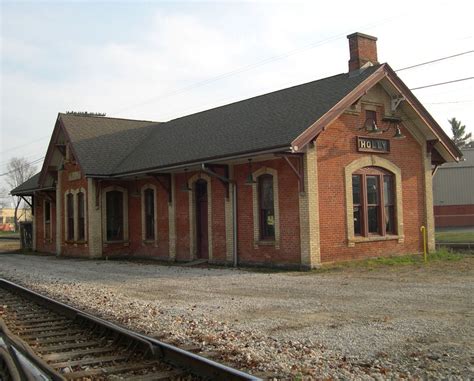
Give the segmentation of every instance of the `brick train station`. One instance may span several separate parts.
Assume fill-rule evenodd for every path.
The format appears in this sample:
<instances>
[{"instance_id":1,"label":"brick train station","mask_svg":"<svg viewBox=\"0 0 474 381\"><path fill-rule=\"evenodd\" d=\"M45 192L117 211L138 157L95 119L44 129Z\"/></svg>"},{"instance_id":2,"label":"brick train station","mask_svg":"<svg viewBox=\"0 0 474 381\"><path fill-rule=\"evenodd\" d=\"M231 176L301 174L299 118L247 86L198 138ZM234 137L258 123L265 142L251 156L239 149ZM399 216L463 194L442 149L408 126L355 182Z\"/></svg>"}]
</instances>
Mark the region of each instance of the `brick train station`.
<instances>
[{"instance_id":1,"label":"brick train station","mask_svg":"<svg viewBox=\"0 0 474 381\"><path fill-rule=\"evenodd\" d=\"M307 269L326 263L379 256L421 252L423 244L420 226L426 226L429 250L434 250L434 227L432 182L433 170L444 163L458 161L461 154L441 128L388 64L380 64L377 57L376 38L359 33L349 35L349 72L281 90L165 122L157 122L60 113L57 118L42 169L38 174L12 191L14 195L31 196L33 211L33 250L59 255L94 258L115 257L152 257L163 260L184 262L200 259L216 264L277 266Z\"/></svg>"}]
</instances>

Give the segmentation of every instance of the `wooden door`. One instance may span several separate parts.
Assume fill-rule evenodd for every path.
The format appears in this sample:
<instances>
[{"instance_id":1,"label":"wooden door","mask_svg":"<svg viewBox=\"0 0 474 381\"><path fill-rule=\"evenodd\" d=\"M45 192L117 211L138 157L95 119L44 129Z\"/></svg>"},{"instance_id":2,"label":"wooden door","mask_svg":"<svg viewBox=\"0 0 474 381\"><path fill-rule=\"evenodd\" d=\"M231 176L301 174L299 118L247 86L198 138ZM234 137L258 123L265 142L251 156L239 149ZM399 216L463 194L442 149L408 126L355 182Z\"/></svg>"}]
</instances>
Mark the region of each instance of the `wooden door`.
<instances>
[{"instance_id":1,"label":"wooden door","mask_svg":"<svg viewBox=\"0 0 474 381\"><path fill-rule=\"evenodd\" d=\"M208 258L208 206L207 183L206 181L201 179L197 181L195 185L196 213L196 228L197 258Z\"/></svg>"}]
</instances>

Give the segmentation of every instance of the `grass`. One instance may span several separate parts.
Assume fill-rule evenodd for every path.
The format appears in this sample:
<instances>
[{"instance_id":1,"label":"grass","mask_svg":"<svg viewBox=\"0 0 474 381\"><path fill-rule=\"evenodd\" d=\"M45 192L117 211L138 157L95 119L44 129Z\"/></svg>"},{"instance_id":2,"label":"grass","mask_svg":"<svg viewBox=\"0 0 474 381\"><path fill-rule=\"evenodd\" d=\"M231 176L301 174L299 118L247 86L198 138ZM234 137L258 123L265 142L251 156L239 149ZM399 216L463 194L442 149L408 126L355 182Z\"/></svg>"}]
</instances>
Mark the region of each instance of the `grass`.
<instances>
[{"instance_id":1,"label":"grass","mask_svg":"<svg viewBox=\"0 0 474 381\"><path fill-rule=\"evenodd\" d=\"M0 237L19 237L19 232L4 231L0 231Z\"/></svg>"},{"instance_id":2,"label":"grass","mask_svg":"<svg viewBox=\"0 0 474 381\"><path fill-rule=\"evenodd\" d=\"M412 255L394 256L373 258L362 260L338 263L326 265L319 269L312 270L312 272L319 273L329 271L335 271L347 269L368 269L370 270L378 268L389 267L402 266L425 265L423 255L417 254L410 254ZM427 264L434 262L447 261L458 261L464 258L465 256L445 248L440 248L439 250L428 255Z\"/></svg>"},{"instance_id":3,"label":"grass","mask_svg":"<svg viewBox=\"0 0 474 381\"><path fill-rule=\"evenodd\" d=\"M435 232L436 242L451 243L470 243L474 242L474 231L445 231L441 232Z\"/></svg>"}]
</instances>

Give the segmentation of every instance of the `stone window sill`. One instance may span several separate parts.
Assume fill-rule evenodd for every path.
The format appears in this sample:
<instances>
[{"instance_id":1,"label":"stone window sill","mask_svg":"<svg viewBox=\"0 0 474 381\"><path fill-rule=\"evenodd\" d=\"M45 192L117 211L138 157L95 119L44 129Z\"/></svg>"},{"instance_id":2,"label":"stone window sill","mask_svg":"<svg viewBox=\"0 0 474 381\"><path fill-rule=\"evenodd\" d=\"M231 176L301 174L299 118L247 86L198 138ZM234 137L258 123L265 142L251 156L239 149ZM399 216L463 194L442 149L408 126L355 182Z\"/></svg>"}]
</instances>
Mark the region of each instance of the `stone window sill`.
<instances>
[{"instance_id":1,"label":"stone window sill","mask_svg":"<svg viewBox=\"0 0 474 381\"><path fill-rule=\"evenodd\" d=\"M388 241L397 240L399 244L404 242L404 236L396 235L389 235L383 236L373 235L375 236L364 237L360 236L354 237L353 238L348 240L348 246L351 247L355 246L356 243L364 243L371 242L384 241Z\"/></svg>"},{"instance_id":2,"label":"stone window sill","mask_svg":"<svg viewBox=\"0 0 474 381\"><path fill-rule=\"evenodd\" d=\"M280 247L280 243L279 242L275 240L265 239L260 239L262 240L255 241L253 245L254 249L258 249L259 246L274 246L277 251Z\"/></svg>"},{"instance_id":3,"label":"stone window sill","mask_svg":"<svg viewBox=\"0 0 474 381\"><path fill-rule=\"evenodd\" d=\"M276 242L274 240L266 239L262 239L258 241L257 240L257 245L268 246L275 246Z\"/></svg>"},{"instance_id":4,"label":"stone window sill","mask_svg":"<svg viewBox=\"0 0 474 381\"><path fill-rule=\"evenodd\" d=\"M65 243L67 244L82 245L87 244L87 241L83 240L78 241L66 240Z\"/></svg>"},{"instance_id":5,"label":"stone window sill","mask_svg":"<svg viewBox=\"0 0 474 381\"><path fill-rule=\"evenodd\" d=\"M142 240L143 245L152 245L157 246L157 241L153 239L144 239L146 240Z\"/></svg>"},{"instance_id":6,"label":"stone window sill","mask_svg":"<svg viewBox=\"0 0 474 381\"><path fill-rule=\"evenodd\" d=\"M114 241L106 241L104 242L104 246L107 247L109 245L113 245L122 244L124 246L129 246L130 244L129 240L118 240Z\"/></svg>"}]
</instances>

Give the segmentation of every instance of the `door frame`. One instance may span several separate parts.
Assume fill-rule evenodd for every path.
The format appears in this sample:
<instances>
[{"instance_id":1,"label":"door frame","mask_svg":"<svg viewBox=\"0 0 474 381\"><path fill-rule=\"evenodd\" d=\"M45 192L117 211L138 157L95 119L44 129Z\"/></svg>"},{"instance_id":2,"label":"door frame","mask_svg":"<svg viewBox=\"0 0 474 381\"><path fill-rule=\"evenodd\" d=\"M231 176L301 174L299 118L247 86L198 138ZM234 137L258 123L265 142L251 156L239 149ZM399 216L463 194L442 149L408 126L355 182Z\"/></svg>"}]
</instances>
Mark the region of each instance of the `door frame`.
<instances>
[{"instance_id":1,"label":"door frame","mask_svg":"<svg viewBox=\"0 0 474 381\"><path fill-rule=\"evenodd\" d=\"M198 253L197 243L196 198L196 190L195 184L199 179L207 181L207 192L208 214L207 222L208 224L208 260L212 261L213 257L212 242L212 206L211 177L203 173L197 173L188 179L188 187L192 190L188 192L189 194L189 212L190 246L189 260L197 259L197 251Z\"/></svg>"}]
</instances>

